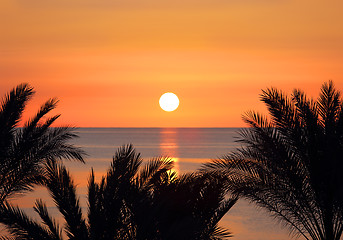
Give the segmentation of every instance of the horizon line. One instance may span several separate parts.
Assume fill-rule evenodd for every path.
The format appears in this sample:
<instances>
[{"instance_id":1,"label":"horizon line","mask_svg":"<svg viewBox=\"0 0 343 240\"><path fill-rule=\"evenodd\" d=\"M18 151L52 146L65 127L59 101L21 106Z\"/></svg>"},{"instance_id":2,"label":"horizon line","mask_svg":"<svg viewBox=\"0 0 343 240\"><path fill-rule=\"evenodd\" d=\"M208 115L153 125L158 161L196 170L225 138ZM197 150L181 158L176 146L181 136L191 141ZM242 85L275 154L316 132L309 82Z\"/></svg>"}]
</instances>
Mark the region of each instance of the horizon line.
<instances>
[{"instance_id":1,"label":"horizon line","mask_svg":"<svg viewBox=\"0 0 343 240\"><path fill-rule=\"evenodd\" d=\"M122 129L127 128L138 128L136 129L141 128L186 128L184 129L189 128L195 128L212 129L216 128L220 129L227 128L249 128L247 127L77 127L77 126L74 128L124 128Z\"/></svg>"}]
</instances>

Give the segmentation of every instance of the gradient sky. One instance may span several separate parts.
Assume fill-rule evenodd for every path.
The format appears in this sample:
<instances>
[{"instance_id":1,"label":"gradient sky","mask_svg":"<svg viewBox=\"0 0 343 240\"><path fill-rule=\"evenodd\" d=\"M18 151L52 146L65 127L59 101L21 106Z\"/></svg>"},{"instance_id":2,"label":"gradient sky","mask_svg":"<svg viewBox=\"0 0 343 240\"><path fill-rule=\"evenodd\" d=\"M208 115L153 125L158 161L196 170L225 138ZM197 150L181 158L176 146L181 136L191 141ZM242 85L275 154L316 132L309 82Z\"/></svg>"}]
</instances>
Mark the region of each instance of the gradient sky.
<instances>
[{"instance_id":1,"label":"gradient sky","mask_svg":"<svg viewBox=\"0 0 343 240\"><path fill-rule=\"evenodd\" d=\"M36 96L28 108L27 115L32 114L48 97L57 97L61 100L55 113L63 114L58 124L70 124L81 127L238 127L245 126L241 119L242 113L252 109L264 111L264 107L259 101L260 90L273 86L289 92L294 88L301 88L311 96L317 97L320 85L331 78L339 90L343 88L343 1L327 1L309 0L297 1L275 0L122 0L0 0L0 94L2 95L20 82L28 82L37 90ZM167 113L160 109L158 102L160 95L169 91L176 93L180 99L180 107L176 112Z\"/></svg>"}]
</instances>

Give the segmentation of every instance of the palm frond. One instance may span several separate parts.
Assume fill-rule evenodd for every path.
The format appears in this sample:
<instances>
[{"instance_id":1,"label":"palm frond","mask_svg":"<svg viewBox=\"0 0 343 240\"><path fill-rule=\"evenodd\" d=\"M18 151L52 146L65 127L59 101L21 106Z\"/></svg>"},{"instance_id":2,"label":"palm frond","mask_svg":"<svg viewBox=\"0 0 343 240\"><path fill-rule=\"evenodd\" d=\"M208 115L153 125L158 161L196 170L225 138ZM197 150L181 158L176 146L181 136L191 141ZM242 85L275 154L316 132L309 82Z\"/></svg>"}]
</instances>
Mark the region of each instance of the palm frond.
<instances>
[{"instance_id":1,"label":"palm frond","mask_svg":"<svg viewBox=\"0 0 343 240\"><path fill-rule=\"evenodd\" d=\"M14 240L17 238L6 236L0 236L0 240Z\"/></svg>"},{"instance_id":2,"label":"palm frond","mask_svg":"<svg viewBox=\"0 0 343 240\"><path fill-rule=\"evenodd\" d=\"M341 159L343 152L343 122L342 103L339 92L335 90L332 81L323 84L320 96L317 101L307 98L304 92L300 90L294 90L291 99L276 89L268 89L262 93L261 99L267 106L270 119L254 112L250 112L244 116L244 120L249 124L250 128L244 129L240 132L240 142L243 146L232 153L204 165L202 172L210 171L214 174L222 173L226 175L228 183L227 187L230 191L247 199L268 210L282 222L290 227L291 232L301 235L307 239L319 240L330 239L339 240L342 234L343 213L342 215L343 190L341 186L343 166Z\"/></svg>"},{"instance_id":3,"label":"palm frond","mask_svg":"<svg viewBox=\"0 0 343 240\"><path fill-rule=\"evenodd\" d=\"M44 164L46 160L73 159L83 162L84 151L67 142L77 136L70 127L51 128L51 126L59 116L45 117L56 105L58 99L50 99L45 103L34 117L25 124L23 128L18 128L18 124L21 119L25 106L34 94L33 88L26 84L21 84L8 93L3 100L0 109L0 202L15 196L31 191L36 184L41 184L44 177Z\"/></svg>"},{"instance_id":4,"label":"palm frond","mask_svg":"<svg viewBox=\"0 0 343 240\"><path fill-rule=\"evenodd\" d=\"M235 205L238 200L238 197L234 197L226 200L221 200L221 202L219 203L214 215L213 216L211 220L211 221L213 225L217 225L219 222L230 209Z\"/></svg>"},{"instance_id":5,"label":"palm frond","mask_svg":"<svg viewBox=\"0 0 343 240\"><path fill-rule=\"evenodd\" d=\"M174 164L171 158L165 157L158 157L160 158L156 158L149 160L149 161L142 170L138 173L136 179L135 177L135 181L138 185L138 187L143 188L146 186L150 186L154 184L157 181L161 180L161 175L172 169Z\"/></svg>"},{"instance_id":6,"label":"palm frond","mask_svg":"<svg viewBox=\"0 0 343 240\"><path fill-rule=\"evenodd\" d=\"M10 138L14 129L18 124L20 120L25 107L27 103L32 97L35 93L32 87L25 83L19 85L15 88L11 90L9 94L6 95L3 99L1 103L0 112L0 139L5 140Z\"/></svg>"},{"instance_id":7,"label":"palm frond","mask_svg":"<svg viewBox=\"0 0 343 240\"><path fill-rule=\"evenodd\" d=\"M66 233L70 239L75 239L84 240L88 239L88 232L85 220L83 219L80 205L79 200L76 195L76 189L74 183L65 167L53 161L47 161L46 172L47 178L46 185L59 210L64 217L66 221Z\"/></svg>"},{"instance_id":8,"label":"palm frond","mask_svg":"<svg viewBox=\"0 0 343 240\"><path fill-rule=\"evenodd\" d=\"M214 230L211 231L213 232L209 238L209 239L214 240L223 240L233 237L232 233L228 230L222 227L216 226L215 225Z\"/></svg>"},{"instance_id":9,"label":"palm frond","mask_svg":"<svg viewBox=\"0 0 343 240\"><path fill-rule=\"evenodd\" d=\"M133 187L134 179L142 162L140 154L136 152L132 145L126 145L119 148L116 152L110 167L105 177L104 176L99 184L94 183L94 176L91 175L89 185L89 221L95 224L90 228L92 236L96 236L105 239L119 238L129 233L125 230L126 226L127 217L125 213L128 210L125 204L125 200L133 193ZM104 220L103 224L97 220Z\"/></svg>"},{"instance_id":10,"label":"palm frond","mask_svg":"<svg viewBox=\"0 0 343 240\"><path fill-rule=\"evenodd\" d=\"M103 204L104 203L103 192L103 188L101 189L99 185L95 181L95 177L93 169L92 168L91 174L88 181L88 227L89 231L90 239L103 239L105 232L106 231L104 222L106 221ZM114 213L110 213L108 214L112 214Z\"/></svg>"},{"instance_id":11,"label":"palm frond","mask_svg":"<svg viewBox=\"0 0 343 240\"><path fill-rule=\"evenodd\" d=\"M66 142L78 137L74 132L75 129L70 127L57 127L48 130L45 136L40 139L39 144L41 148L41 154L44 154L46 159L61 159L76 160L84 163L83 156L87 154L80 148Z\"/></svg>"},{"instance_id":12,"label":"palm frond","mask_svg":"<svg viewBox=\"0 0 343 240\"><path fill-rule=\"evenodd\" d=\"M328 81L330 82L325 82L322 86L320 95L318 101L318 105L319 113L322 119L324 125L327 127L333 126L340 112L341 103L340 99L341 95L339 91L336 90L334 85L332 81Z\"/></svg>"},{"instance_id":13,"label":"palm frond","mask_svg":"<svg viewBox=\"0 0 343 240\"><path fill-rule=\"evenodd\" d=\"M47 226L50 231L51 239L54 240L62 240L62 230L61 230L59 225L49 214L45 203L40 199L36 201L34 209L39 215L43 221L43 223Z\"/></svg>"},{"instance_id":14,"label":"palm frond","mask_svg":"<svg viewBox=\"0 0 343 240\"><path fill-rule=\"evenodd\" d=\"M4 224L8 231L15 237L19 239L30 239L34 240L47 239L45 240L51 239L51 236L47 230L43 228L38 224L31 219L21 210L17 207L12 207L9 203L5 202L0 206L0 222Z\"/></svg>"},{"instance_id":15,"label":"palm frond","mask_svg":"<svg viewBox=\"0 0 343 240\"><path fill-rule=\"evenodd\" d=\"M262 91L261 97L261 101L265 103L270 114L271 120L274 126L279 128L281 130L286 131L290 128L297 124L296 112L293 105L288 97L286 97L284 93L274 88L270 88Z\"/></svg>"},{"instance_id":16,"label":"palm frond","mask_svg":"<svg viewBox=\"0 0 343 240\"><path fill-rule=\"evenodd\" d=\"M34 94L33 88L26 84L21 84L15 88L10 91L10 93L5 96L2 101L0 109L0 177L6 175L11 162L12 145L15 139L16 128L20 120L25 107L27 103Z\"/></svg>"},{"instance_id":17,"label":"palm frond","mask_svg":"<svg viewBox=\"0 0 343 240\"><path fill-rule=\"evenodd\" d=\"M133 145L129 144L130 145L123 146L119 148L115 154L115 155L112 162L111 167L108 173L110 175L116 171L117 173L121 175L126 176L132 179L136 174L138 171L139 166L141 165L142 161L141 157L139 153L137 154L134 148L133 149Z\"/></svg>"},{"instance_id":18,"label":"palm frond","mask_svg":"<svg viewBox=\"0 0 343 240\"><path fill-rule=\"evenodd\" d=\"M42 105L40 109L33 119L32 119L25 123L24 128L23 135L25 138L29 136L33 130L34 131L37 128L39 123L43 117L56 107L58 100L54 98L55 99L50 99ZM50 126L53 121L49 120L51 121L45 121L50 123L49 126ZM55 120L58 118L56 117L52 118Z\"/></svg>"}]
</instances>

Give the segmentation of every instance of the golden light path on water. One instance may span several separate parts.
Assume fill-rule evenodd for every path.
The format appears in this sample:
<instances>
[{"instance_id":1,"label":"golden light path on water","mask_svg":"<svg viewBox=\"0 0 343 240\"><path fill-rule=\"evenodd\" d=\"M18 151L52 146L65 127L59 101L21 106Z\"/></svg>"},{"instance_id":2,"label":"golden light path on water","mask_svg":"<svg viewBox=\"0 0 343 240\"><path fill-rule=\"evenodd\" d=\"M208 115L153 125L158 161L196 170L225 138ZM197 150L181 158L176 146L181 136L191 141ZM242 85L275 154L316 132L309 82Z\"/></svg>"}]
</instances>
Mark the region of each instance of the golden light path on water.
<instances>
[{"instance_id":1,"label":"golden light path on water","mask_svg":"<svg viewBox=\"0 0 343 240\"><path fill-rule=\"evenodd\" d=\"M169 129L165 129L160 132L160 148L161 156L169 157L174 163L174 166L173 171L176 171L179 175L180 171L179 160L178 156L178 152L177 135L176 137L177 132L175 130Z\"/></svg>"}]
</instances>

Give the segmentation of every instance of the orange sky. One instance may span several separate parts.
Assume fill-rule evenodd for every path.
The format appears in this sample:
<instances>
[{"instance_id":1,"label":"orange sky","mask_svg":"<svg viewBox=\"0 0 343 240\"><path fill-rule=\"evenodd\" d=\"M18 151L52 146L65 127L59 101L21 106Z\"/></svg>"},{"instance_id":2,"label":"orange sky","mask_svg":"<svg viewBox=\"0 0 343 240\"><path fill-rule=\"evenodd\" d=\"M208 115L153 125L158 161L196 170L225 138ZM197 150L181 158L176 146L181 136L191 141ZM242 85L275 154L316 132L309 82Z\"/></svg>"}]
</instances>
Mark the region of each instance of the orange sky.
<instances>
[{"instance_id":1,"label":"orange sky","mask_svg":"<svg viewBox=\"0 0 343 240\"><path fill-rule=\"evenodd\" d=\"M244 127L240 114L252 109L264 111L264 107L259 101L260 90L272 86L289 91L295 88L304 89L309 95L316 97L322 82L332 79L338 88L343 89L343 1L238 0L53 0L1 0L0 15L0 93L2 95L20 82L29 82L38 92L28 109L30 114L48 97L59 97L60 103L55 113L63 113L58 124L70 124L81 127ZM167 113L160 109L158 102L160 95L168 91L176 93L180 99L180 107L176 112Z\"/></svg>"}]
</instances>

